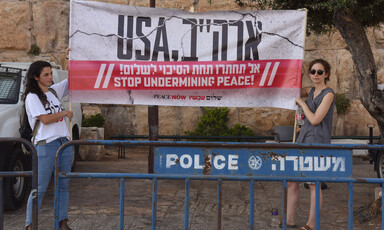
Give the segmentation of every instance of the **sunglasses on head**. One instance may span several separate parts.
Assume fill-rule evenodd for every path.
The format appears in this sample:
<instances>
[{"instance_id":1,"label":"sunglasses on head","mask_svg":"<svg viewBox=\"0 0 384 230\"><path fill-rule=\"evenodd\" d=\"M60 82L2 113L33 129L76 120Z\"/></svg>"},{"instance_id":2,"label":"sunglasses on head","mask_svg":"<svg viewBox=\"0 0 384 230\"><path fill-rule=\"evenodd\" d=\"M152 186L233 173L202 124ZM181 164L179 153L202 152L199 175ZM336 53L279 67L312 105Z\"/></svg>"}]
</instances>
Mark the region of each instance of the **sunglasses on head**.
<instances>
[{"instance_id":1,"label":"sunglasses on head","mask_svg":"<svg viewBox=\"0 0 384 230\"><path fill-rule=\"evenodd\" d=\"M310 71L310 74L315 75L317 71L317 73L320 77L324 72L325 71L318 69L320 70L315 71L317 70L313 69Z\"/></svg>"}]
</instances>

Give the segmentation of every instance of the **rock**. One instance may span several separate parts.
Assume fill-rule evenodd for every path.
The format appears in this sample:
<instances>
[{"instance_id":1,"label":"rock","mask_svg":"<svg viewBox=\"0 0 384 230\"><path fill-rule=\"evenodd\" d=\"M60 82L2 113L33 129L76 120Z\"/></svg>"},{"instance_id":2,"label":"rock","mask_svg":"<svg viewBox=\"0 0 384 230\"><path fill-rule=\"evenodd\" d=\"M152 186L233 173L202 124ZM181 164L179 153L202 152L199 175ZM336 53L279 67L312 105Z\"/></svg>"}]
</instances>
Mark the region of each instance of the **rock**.
<instances>
[{"instance_id":1,"label":"rock","mask_svg":"<svg viewBox=\"0 0 384 230\"><path fill-rule=\"evenodd\" d=\"M104 145L80 145L79 152L79 156L81 160L88 161L96 161L100 160L104 158ZM90 140L104 140L104 128L90 127L82 127L81 132L81 139Z\"/></svg>"},{"instance_id":2,"label":"rock","mask_svg":"<svg viewBox=\"0 0 384 230\"><path fill-rule=\"evenodd\" d=\"M381 201L382 203L381 199L382 198L378 199L369 205L361 207L354 211L354 218L357 223L360 223L373 222L378 219L381 219L381 207L382 209Z\"/></svg>"},{"instance_id":3,"label":"rock","mask_svg":"<svg viewBox=\"0 0 384 230\"><path fill-rule=\"evenodd\" d=\"M82 109L83 113L86 118L92 115L101 114L101 110L100 106L87 104L82 104Z\"/></svg>"},{"instance_id":4,"label":"rock","mask_svg":"<svg viewBox=\"0 0 384 230\"><path fill-rule=\"evenodd\" d=\"M31 19L32 15L32 11L28 2L0 2L0 18L2 19L2 23L0 23L0 30L2 31L0 35L0 47L2 54L4 51L2 50L9 50L11 51L9 55L12 56L16 54L17 55L18 51L24 51L24 57L31 46L31 40L32 34L29 32L32 28L32 23ZM21 54L18 55L21 56Z\"/></svg>"}]
</instances>

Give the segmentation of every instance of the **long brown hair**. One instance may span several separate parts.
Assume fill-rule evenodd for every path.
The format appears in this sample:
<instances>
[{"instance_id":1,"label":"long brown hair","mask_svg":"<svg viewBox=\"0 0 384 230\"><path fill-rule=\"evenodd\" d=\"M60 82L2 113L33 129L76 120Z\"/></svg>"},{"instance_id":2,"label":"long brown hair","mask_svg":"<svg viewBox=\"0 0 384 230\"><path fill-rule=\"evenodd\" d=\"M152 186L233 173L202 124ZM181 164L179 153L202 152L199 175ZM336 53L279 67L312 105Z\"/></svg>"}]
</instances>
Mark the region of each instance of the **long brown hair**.
<instances>
[{"instance_id":1,"label":"long brown hair","mask_svg":"<svg viewBox=\"0 0 384 230\"><path fill-rule=\"evenodd\" d=\"M25 102L25 99L29 92L30 93L35 93L43 104L44 106L49 103L46 96L42 91L38 85L38 81L34 78L35 76L39 78L43 68L48 67L52 68L52 66L49 62L43 61L34 61L30 66L27 72L26 77L27 78L26 89L24 95L23 101Z\"/></svg>"}]
</instances>

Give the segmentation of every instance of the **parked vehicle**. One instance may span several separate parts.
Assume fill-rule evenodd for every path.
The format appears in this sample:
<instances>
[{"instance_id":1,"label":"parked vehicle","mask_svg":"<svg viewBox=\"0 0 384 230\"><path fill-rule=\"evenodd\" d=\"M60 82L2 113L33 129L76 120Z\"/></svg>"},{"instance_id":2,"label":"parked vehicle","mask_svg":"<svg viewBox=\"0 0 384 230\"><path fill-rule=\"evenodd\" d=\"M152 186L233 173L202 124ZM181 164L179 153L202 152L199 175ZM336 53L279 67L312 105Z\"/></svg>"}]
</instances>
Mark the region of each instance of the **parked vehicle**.
<instances>
[{"instance_id":1,"label":"parked vehicle","mask_svg":"<svg viewBox=\"0 0 384 230\"><path fill-rule=\"evenodd\" d=\"M20 137L19 131L20 123L20 116L23 106L22 98L24 93L26 81L26 73L31 63L9 62L0 62L0 137ZM24 171L31 170L31 164L32 158L30 154L22 147L20 143L0 143L0 171ZM30 178L24 177L13 177L4 179L3 191L4 195L4 210L15 210L19 208L29 194L30 182ZM74 116L72 120L72 139L79 139L81 130L82 113L80 104L72 104L72 109L74 112ZM63 70L56 64L52 62L54 83L68 78L68 71ZM74 156L72 166L73 170L79 150L77 145L74 149ZM69 108L68 96L62 99L62 103L65 109Z\"/></svg>"},{"instance_id":2,"label":"parked vehicle","mask_svg":"<svg viewBox=\"0 0 384 230\"><path fill-rule=\"evenodd\" d=\"M384 178L384 150L380 150L374 149L376 150L369 150L370 162L373 163L374 163L374 170L376 171L378 179L379 178ZM372 131L371 133L370 131L370 144L374 144L373 141Z\"/></svg>"},{"instance_id":3,"label":"parked vehicle","mask_svg":"<svg viewBox=\"0 0 384 230\"><path fill-rule=\"evenodd\" d=\"M374 162L374 168L377 173L377 177L380 178L384 178L384 152L382 149L381 151L377 150L372 150L373 159L375 159Z\"/></svg>"}]
</instances>

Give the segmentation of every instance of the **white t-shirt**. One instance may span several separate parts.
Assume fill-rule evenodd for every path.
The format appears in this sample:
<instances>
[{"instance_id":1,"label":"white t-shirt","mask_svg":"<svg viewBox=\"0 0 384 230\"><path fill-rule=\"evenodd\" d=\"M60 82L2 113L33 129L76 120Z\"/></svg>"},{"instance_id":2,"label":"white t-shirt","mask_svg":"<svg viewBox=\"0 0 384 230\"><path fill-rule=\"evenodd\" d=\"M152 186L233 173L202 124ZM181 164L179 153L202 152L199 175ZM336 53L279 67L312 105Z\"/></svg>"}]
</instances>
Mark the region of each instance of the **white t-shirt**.
<instances>
[{"instance_id":1,"label":"white t-shirt","mask_svg":"<svg viewBox=\"0 0 384 230\"><path fill-rule=\"evenodd\" d=\"M37 117L44 114L49 114L58 113L64 110L60 102L60 101L64 96L68 95L68 80L64 80L56 84L54 84L49 88L53 88L56 91L58 98L51 92L49 91L45 93L50 104L44 107L37 95L33 93L28 94L25 101L26 111L31 128L33 128L37 120ZM69 130L63 117L59 121L48 124L43 124L41 121L36 134L34 145L39 141L45 140L47 144L48 143L60 137L65 137L70 138Z\"/></svg>"}]
</instances>

